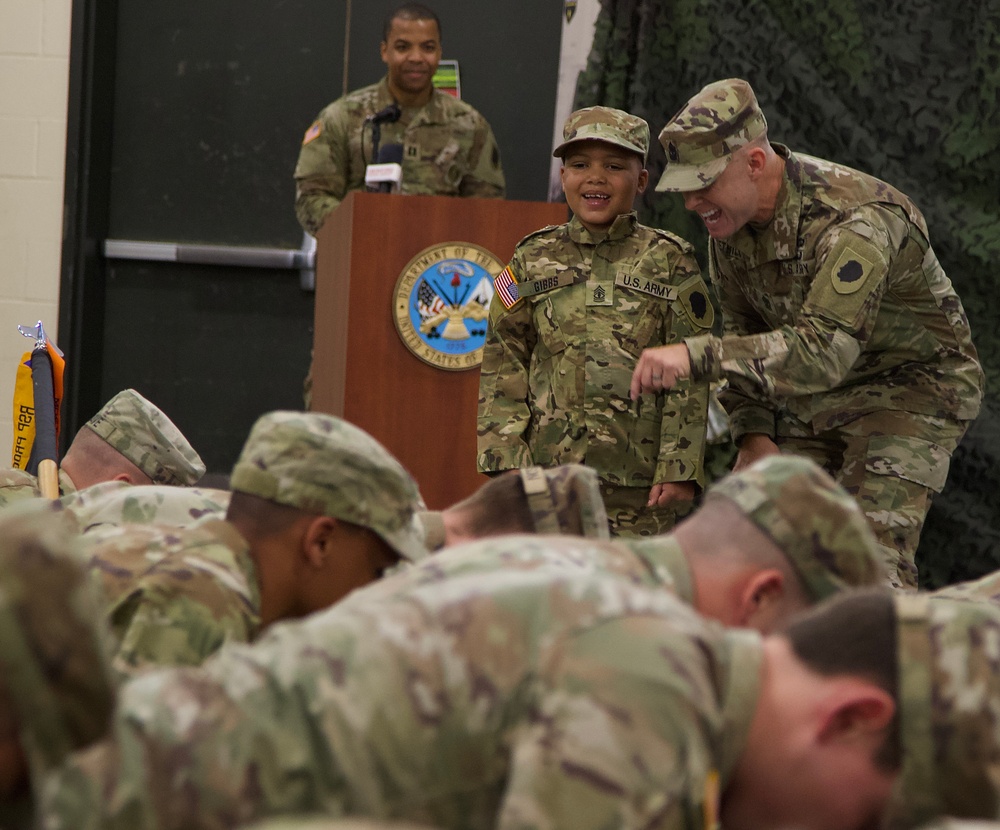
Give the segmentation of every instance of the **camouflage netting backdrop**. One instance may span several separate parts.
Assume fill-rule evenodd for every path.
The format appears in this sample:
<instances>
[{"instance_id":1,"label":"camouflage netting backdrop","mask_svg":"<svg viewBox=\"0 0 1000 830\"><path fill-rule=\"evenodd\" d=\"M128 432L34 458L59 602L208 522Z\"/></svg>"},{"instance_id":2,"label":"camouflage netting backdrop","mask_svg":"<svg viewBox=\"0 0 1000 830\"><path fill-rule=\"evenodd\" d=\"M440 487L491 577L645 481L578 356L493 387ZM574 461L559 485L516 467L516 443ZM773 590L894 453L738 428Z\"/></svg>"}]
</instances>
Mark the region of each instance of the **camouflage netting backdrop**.
<instances>
[{"instance_id":1,"label":"camouflage netting backdrop","mask_svg":"<svg viewBox=\"0 0 1000 830\"><path fill-rule=\"evenodd\" d=\"M648 119L654 136L677 109L706 83L729 76L749 79L768 118L771 139L803 152L844 163L883 178L911 196L925 214L935 250L964 302L987 378L987 402L953 459L948 485L930 511L917 557L922 585L938 586L1000 568L1000 315L996 303L1000 237L1000 0L843 0L835 5L825 0L603 0L592 53L577 88L577 106L603 104L627 110ZM640 211L642 221L680 233L704 253L706 236L699 219L686 211L677 195L652 193L663 166L662 148L656 143L649 163L651 184Z\"/></svg>"}]
</instances>

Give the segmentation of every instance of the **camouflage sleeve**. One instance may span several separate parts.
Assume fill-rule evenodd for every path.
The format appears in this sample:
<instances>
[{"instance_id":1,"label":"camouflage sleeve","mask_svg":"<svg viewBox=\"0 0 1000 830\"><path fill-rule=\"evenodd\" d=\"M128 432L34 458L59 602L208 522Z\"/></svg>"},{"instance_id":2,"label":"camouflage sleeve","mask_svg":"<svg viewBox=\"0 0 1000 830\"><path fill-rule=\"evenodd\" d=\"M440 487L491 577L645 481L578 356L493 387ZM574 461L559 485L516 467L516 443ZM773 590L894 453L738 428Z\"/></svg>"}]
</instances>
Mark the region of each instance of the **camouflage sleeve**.
<instances>
[{"instance_id":1,"label":"camouflage sleeve","mask_svg":"<svg viewBox=\"0 0 1000 830\"><path fill-rule=\"evenodd\" d=\"M329 214L338 207L346 194L347 183L349 118L345 107L340 102L335 102L323 110L305 133L294 173L296 185L295 214L304 230L315 235Z\"/></svg>"},{"instance_id":2,"label":"camouflage sleeve","mask_svg":"<svg viewBox=\"0 0 1000 830\"><path fill-rule=\"evenodd\" d=\"M109 609L107 616L111 630L118 634L119 646L111 664L119 677L126 678L151 667L199 665L227 641L246 642L253 638L259 624L259 618L245 593L236 587L222 584L217 577L197 567L188 567L181 571L164 563L142 579L133 591L125 595Z\"/></svg>"},{"instance_id":3,"label":"camouflage sleeve","mask_svg":"<svg viewBox=\"0 0 1000 830\"><path fill-rule=\"evenodd\" d=\"M492 300L480 378L477 435L477 468L481 473L526 467L533 464L531 452L523 437L530 421L529 396L529 366L537 339L530 302L521 298L508 310L497 292ZM525 272L516 252L508 269L517 277Z\"/></svg>"},{"instance_id":4,"label":"camouflage sleeve","mask_svg":"<svg viewBox=\"0 0 1000 830\"><path fill-rule=\"evenodd\" d=\"M0 506L27 499L39 498L40 493L37 480L34 476L22 470L12 468L0 471Z\"/></svg>"},{"instance_id":5,"label":"camouflage sleeve","mask_svg":"<svg viewBox=\"0 0 1000 830\"><path fill-rule=\"evenodd\" d=\"M719 399L728 415L731 435L737 446L743 436L749 433L760 433L773 437L776 429L774 407L751 383L738 377L732 377L722 388ZM765 331L767 327L740 290L732 275L727 275L719 268L713 246L709 244L709 260L710 276L717 292L722 310L722 331L725 336L738 336ZM707 337L687 342L693 366L697 365L705 378L722 379L723 373L713 352L707 350L711 341Z\"/></svg>"},{"instance_id":6,"label":"camouflage sleeve","mask_svg":"<svg viewBox=\"0 0 1000 830\"><path fill-rule=\"evenodd\" d=\"M505 180L502 168L500 151L491 127L482 116L478 114L474 140L469 157L469 171L463 178L460 184L460 195L464 197L501 198L505 197Z\"/></svg>"},{"instance_id":7,"label":"camouflage sleeve","mask_svg":"<svg viewBox=\"0 0 1000 830\"><path fill-rule=\"evenodd\" d=\"M508 784L496 826L504 830L534 827L610 828L655 828L681 830L711 826L698 820L714 754L711 737L703 732L716 696L701 670L678 671L677 666L694 667L700 660L691 643L664 642L662 620L636 616L596 626L573 640L531 725L515 736Z\"/></svg>"},{"instance_id":8,"label":"camouflage sleeve","mask_svg":"<svg viewBox=\"0 0 1000 830\"><path fill-rule=\"evenodd\" d=\"M704 454L707 437L707 419L709 388L709 382L685 380L665 394L659 454L654 479L655 483L689 481L695 481L704 486ZM676 343L691 335L700 334L710 327L714 318L708 291L701 277L699 267L693 256L685 253L673 268L672 283L679 288L679 294L668 320L663 343Z\"/></svg>"},{"instance_id":9,"label":"camouflage sleeve","mask_svg":"<svg viewBox=\"0 0 1000 830\"><path fill-rule=\"evenodd\" d=\"M431 781L448 782L462 770L441 765L430 750L439 735L400 697L388 713L381 692L403 690L427 668L418 660L399 662L380 651L380 638L370 636L380 621L362 613L343 626L335 625L316 640L296 624L275 626L257 646L229 646L202 667L147 672L120 687L109 739L74 755L38 785L38 822L49 830L114 830L235 827L264 816L316 811L332 815L399 808L398 801L412 795L414 768L426 771L425 792L432 790ZM456 802L454 824L458 823L463 804Z\"/></svg>"},{"instance_id":10,"label":"camouflage sleeve","mask_svg":"<svg viewBox=\"0 0 1000 830\"><path fill-rule=\"evenodd\" d=\"M867 344L886 288L886 278L893 250L885 220L884 209L874 204L857 209L852 216L828 231L818 245L816 271L795 326L787 325L770 332L710 339L692 345L692 377L702 378L704 366L720 366L730 381L745 380L771 400L827 392L841 383ZM703 359L695 359L701 348Z\"/></svg>"}]
</instances>

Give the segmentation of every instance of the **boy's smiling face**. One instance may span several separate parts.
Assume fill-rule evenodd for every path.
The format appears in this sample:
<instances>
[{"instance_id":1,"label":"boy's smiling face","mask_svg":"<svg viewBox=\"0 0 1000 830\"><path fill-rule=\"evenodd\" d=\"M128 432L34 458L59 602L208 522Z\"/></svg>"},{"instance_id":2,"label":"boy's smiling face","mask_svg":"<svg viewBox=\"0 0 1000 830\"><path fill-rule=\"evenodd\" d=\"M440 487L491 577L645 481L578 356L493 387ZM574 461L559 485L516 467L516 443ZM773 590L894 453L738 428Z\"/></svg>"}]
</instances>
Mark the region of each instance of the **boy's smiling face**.
<instances>
[{"instance_id":1,"label":"boy's smiling face","mask_svg":"<svg viewBox=\"0 0 1000 830\"><path fill-rule=\"evenodd\" d=\"M644 191L648 181L648 175L638 154L612 144L595 139L576 142L566 148L561 169L561 182L568 206L589 231L598 232L607 230L618 216L631 211L636 197Z\"/></svg>"}]
</instances>

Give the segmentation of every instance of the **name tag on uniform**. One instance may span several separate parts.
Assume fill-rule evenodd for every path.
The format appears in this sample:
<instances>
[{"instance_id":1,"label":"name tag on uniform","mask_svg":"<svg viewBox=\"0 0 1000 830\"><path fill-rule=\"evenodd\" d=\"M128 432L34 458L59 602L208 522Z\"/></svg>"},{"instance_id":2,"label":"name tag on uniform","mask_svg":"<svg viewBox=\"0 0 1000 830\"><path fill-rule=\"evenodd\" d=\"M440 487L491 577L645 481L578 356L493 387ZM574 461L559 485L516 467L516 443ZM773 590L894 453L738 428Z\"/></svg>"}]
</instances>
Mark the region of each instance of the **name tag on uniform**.
<instances>
[{"instance_id":1,"label":"name tag on uniform","mask_svg":"<svg viewBox=\"0 0 1000 830\"><path fill-rule=\"evenodd\" d=\"M616 278L615 282L616 286L620 286L667 301L671 301L677 298L677 290L668 285L643 277L620 273Z\"/></svg>"},{"instance_id":2,"label":"name tag on uniform","mask_svg":"<svg viewBox=\"0 0 1000 830\"><path fill-rule=\"evenodd\" d=\"M806 276L811 272L811 268L810 264L797 260L789 260L780 262L780 270L783 276Z\"/></svg>"},{"instance_id":3,"label":"name tag on uniform","mask_svg":"<svg viewBox=\"0 0 1000 830\"><path fill-rule=\"evenodd\" d=\"M613 286L604 284L594 280L588 280L586 286L586 306L609 306L613 305L614 293Z\"/></svg>"},{"instance_id":4,"label":"name tag on uniform","mask_svg":"<svg viewBox=\"0 0 1000 830\"><path fill-rule=\"evenodd\" d=\"M518 283L518 292L520 297L531 296L565 286L573 284L574 280L574 274L568 270L555 275L533 280L528 280Z\"/></svg>"}]
</instances>

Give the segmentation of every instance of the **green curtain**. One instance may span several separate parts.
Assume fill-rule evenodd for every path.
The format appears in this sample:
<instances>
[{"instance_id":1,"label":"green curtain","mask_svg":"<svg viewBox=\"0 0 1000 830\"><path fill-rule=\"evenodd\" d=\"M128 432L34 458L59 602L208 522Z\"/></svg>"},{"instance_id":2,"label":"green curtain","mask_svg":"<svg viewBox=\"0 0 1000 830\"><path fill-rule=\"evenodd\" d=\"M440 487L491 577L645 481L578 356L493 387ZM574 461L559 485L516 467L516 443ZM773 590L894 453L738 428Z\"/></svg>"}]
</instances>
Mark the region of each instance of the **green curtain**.
<instances>
[{"instance_id":1,"label":"green curtain","mask_svg":"<svg viewBox=\"0 0 1000 830\"><path fill-rule=\"evenodd\" d=\"M796 150L840 162L881 177L909 195L926 215L934 247L963 300L987 377L987 402L953 459L948 485L931 508L918 554L922 584L931 588L1000 568L1000 309L996 301L1000 246L1000 0L782 0L602 0L593 49L577 87L577 106L601 104L625 109L647 119L654 135L680 106L706 83L729 76L749 79L768 118L770 137ZM704 252L706 236L699 220L685 211L678 195L654 193L650 187L639 210L643 222L676 231ZM663 151L655 141L649 165L651 184L657 181L663 166Z\"/></svg>"}]
</instances>

